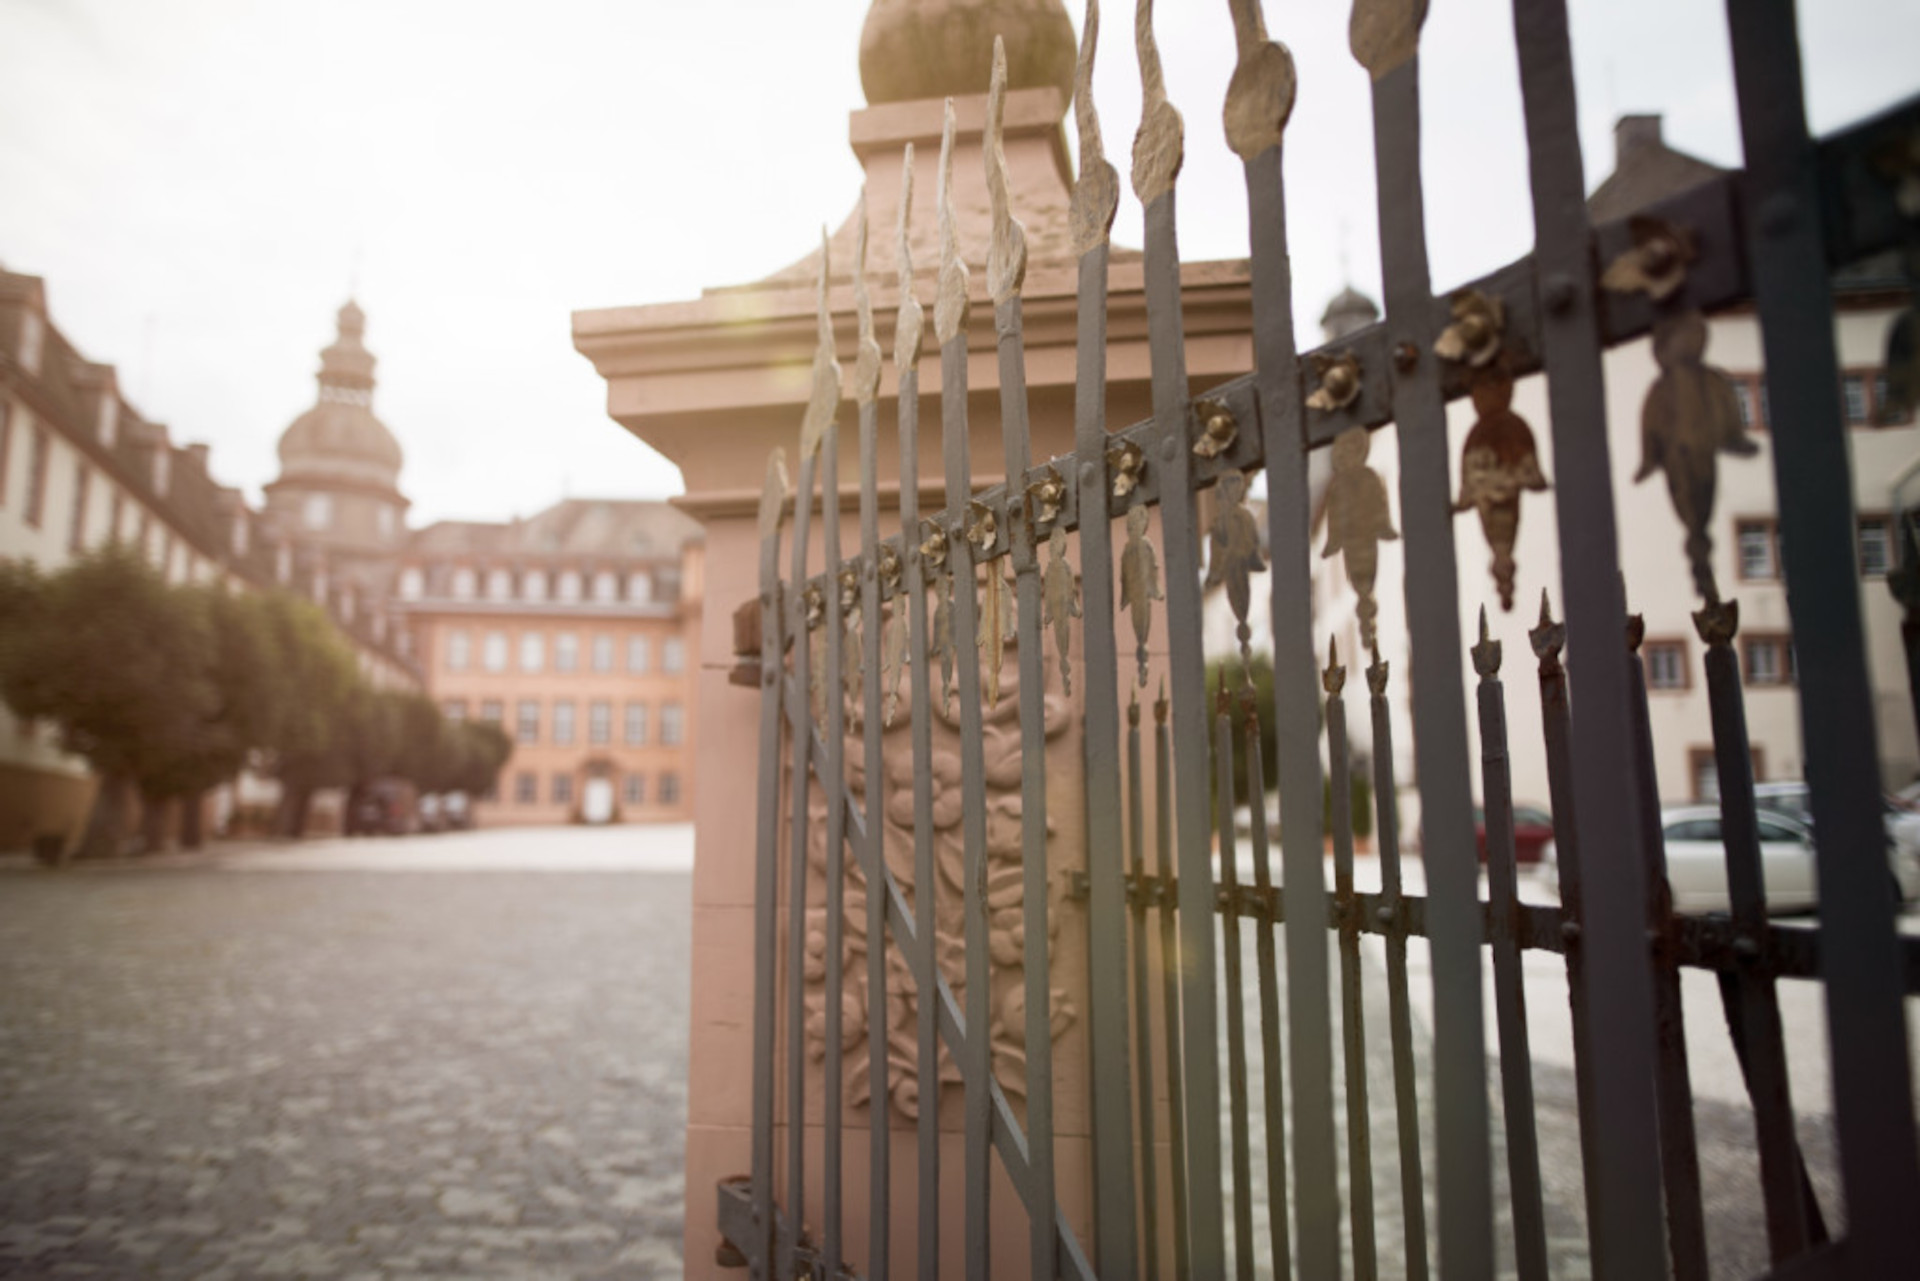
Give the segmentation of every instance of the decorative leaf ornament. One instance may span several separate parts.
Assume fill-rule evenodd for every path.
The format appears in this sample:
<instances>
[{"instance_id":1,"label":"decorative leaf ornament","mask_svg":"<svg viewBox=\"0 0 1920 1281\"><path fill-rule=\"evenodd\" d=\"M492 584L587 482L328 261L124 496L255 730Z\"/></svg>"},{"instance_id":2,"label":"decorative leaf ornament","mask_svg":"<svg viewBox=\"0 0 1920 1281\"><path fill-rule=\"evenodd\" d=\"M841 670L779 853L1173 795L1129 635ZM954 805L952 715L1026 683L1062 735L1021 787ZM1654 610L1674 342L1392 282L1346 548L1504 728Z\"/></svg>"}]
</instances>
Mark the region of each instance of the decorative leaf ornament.
<instances>
[{"instance_id":1,"label":"decorative leaf ornament","mask_svg":"<svg viewBox=\"0 0 1920 1281\"><path fill-rule=\"evenodd\" d=\"M1420 33L1427 11L1427 0L1355 0L1350 19L1349 38L1351 52L1377 81L1412 59L1417 51Z\"/></svg>"},{"instance_id":2,"label":"decorative leaf ornament","mask_svg":"<svg viewBox=\"0 0 1920 1281\"><path fill-rule=\"evenodd\" d=\"M1135 506L1127 512L1127 538L1121 561L1121 608L1130 610L1137 642L1138 685L1145 687L1148 671L1148 643L1152 626L1152 602L1165 599L1160 584L1156 551L1147 536L1149 513L1145 506Z\"/></svg>"},{"instance_id":3,"label":"decorative leaf ornament","mask_svg":"<svg viewBox=\"0 0 1920 1281\"><path fill-rule=\"evenodd\" d=\"M830 248L827 232L823 226L821 237L821 254L817 309L817 340L813 365L811 394L803 419L801 438L801 457L811 457L818 449L827 431L833 426L841 394L841 371L837 360L829 302Z\"/></svg>"},{"instance_id":4,"label":"decorative leaf ornament","mask_svg":"<svg viewBox=\"0 0 1920 1281\"><path fill-rule=\"evenodd\" d=\"M941 247L941 263L935 309L936 340L943 346L965 329L969 310L969 271L961 255L952 190L952 156L956 127L953 103L949 97L945 106L942 143L939 165L937 198Z\"/></svg>"},{"instance_id":5,"label":"decorative leaf ornament","mask_svg":"<svg viewBox=\"0 0 1920 1281\"><path fill-rule=\"evenodd\" d=\"M986 179L991 208L991 236L987 267L988 291L996 305L1008 302L1020 292L1027 266L1026 229L1011 211L1010 180L1004 146L1004 113L1009 79L1004 41L996 34L984 136Z\"/></svg>"},{"instance_id":6,"label":"decorative leaf ornament","mask_svg":"<svg viewBox=\"0 0 1920 1281\"><path fill-rule=\"evenodd\" d=\"M1474 375L1468 389L1479 416L1463 443L1460 492L1453 509L1457 512L1476 510L1493 555L1491 568L1504 611L1513 609L1515 570L1513 551L1517 535L1522 491L1546 491L1550 485L1539 465L1535 438L1529 425L1510 408L1514 381L1507 362L1500 359Z\"/></svg>"},{"instance_id":7,"label":"decorative leaf ornament","mask_svg":"<svg viewBox=\"0 0 1920 1281\"><path fill-rule=\"evenodd\" d=\"M998 705L1006 642L1014 639L1016 617L1012 595L1006 577L993 562L986 564L975 643L983 666L983 693L985 705L990 710Z\"/></svg>"},{"instance_id":8,"label":"decorative leaf ornament","mask_svg":"<svg viewBox=\"0 0 1920 1281\"><path fill-rule=\"evenodd\" d=\"M1082 616L1075 575L1065 556L1065 535L1057 525L1048 539L1049 557L1043 580L1044 623L1053 628L1064 693L1071 694L1071 674L1070 645L1073 619Z\"/></svg>"},{"instance_id":9,"label":"decorative leaf ornament","mask_svg":"<svg viewBox=\"0 0 1920 1281\"><path fill-rule=\"evenodd\" d=\"M1658 319L1653 330L1652 347L1661 373L1647 392L1642 414L1642 460L1633 480L1637 482L1664 471L1674 508L1687 532L1685 547L1698 593L1709 603L1719 599L1711 562L1712 540L1709 530L1717 489L1717 454L1751 457L1759 448L1746 434L1734 388L1723 372L1703 363L1709 329L1699 312L1690 310Z\"/></svg>"},{"instance_id":10,"label":"decorative leaf ornament","mask_svg":"<svg viewBox=\"0 0 1920 1281\"><path fill-rule=\"evenodd\" d=\"M1347 575L1359 598L1356 613L1364 645L1371 649L1376 644L1378 607L1374 594L1379 542L1398 539L1391 518L1387 489L1379 474L1366 465L1371 441L1365 428L1352 426L1336 437L1331 449L1333 471L1326 493L1327 540L1322 554L1324 559L1342 553Z\"/></svg>"},{"instance_id":11,"label":"decorative leaf ornament","mask_svg":"<svg viewBox=\"0 0 1920 1281\"><path fill-rule=\"evenodd\" d=\"M1182 118L1168 98L1161 61L1153 30L1153 0L1136 0L1136 47L1143 89L1142 119L1133 146L1132 185L1142 205L1149 205L1172 188L1183 163L1184 128Z\"/></svg>"},{"instance_id":12,"label":"decorative leaf ornament","mask_svg":"<svg viewBox=\"0 0 1920 1281\"><path fill-rule=\"evenodd\" d=\"M1284 45L1268 39L1260 0L1230 0L1236 38L1237 64L1229 85L1224 111L1225 131L1231 148L1246 163L1272 147L1280 145L1294 103L1297 81L1292 55Z\"/></svg>"},{"instance_id":13,"label":"decorative leaf ornament","mask_svg":"<svg viewBox=\"0 0 1920 1281\"><path fill-rule=\"evenodd\" d=\"M1250 627L1248 623L1251 575L1267 568L1260 552L1258 524L1245 506L1246 477L1236 470L1222 475L1218 487L1218 501L1209 536L1209 564L1205 587L1225 586L1228 599L1238 623L1236 635L1240 643L1244 671L1251 681Z\"/></svg>"},{"instance_id":14,"label":"decorative leaf ornament","mask_svg":"<svg viewBox=\"0 0 1920 1281\"><path fill-rule=\"evenodd\" d=\"M759 539L764 543L776 533L789 486L785 450L777 445L769 453L758 512L757 531Z\"/></svg>"}]
</instances>

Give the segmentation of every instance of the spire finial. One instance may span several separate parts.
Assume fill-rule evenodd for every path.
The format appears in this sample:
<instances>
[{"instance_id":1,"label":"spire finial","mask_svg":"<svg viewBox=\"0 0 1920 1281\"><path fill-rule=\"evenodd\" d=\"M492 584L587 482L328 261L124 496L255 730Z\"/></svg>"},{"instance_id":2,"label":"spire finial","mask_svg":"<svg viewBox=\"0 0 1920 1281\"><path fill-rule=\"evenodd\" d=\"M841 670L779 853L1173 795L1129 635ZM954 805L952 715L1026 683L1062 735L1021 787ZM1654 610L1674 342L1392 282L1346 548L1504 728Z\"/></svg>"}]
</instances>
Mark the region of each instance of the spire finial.
<instances>
[{"instance_id":1,"label":"spire finial","mask_svg":"<svg viewBox=\"0 0 1920 1281\"><path fill-rule=\"evenodd\" d=\"M900 211L897 232L897 261L900 295L897 314L894 353L895 369L900 373L917 366L924 329L924 311L914 293L914 273L910 239L914 170L914 146L909 142L904 149L901 185Z\"/></svg>"},{"instance_id":2,"label":"spire finial","mask_svg":"<svg viewBox=\"0 0 1920 1281\"><path fill-rule=\"evenodd\" d=\"M1479 641L1471 650L1476 671L1484 679L1491 679L1498 676L1502 658L1502 644L1490 636L1486 607L1482 604L1479 613Z\"/></svg>"},{"instance_id":3,"label":"spire finial","mask_svg":"<svg viewBox=\"0 0 1920 1281\"><path fill-rule=\"evenodd\" d=\"M801 455L808 458L816 451L833 423L838 406L841 387L841 371L836 356L831 315L829 307L830 245L827 230L823 225L821 236L821 256L817 308L817 344L813 367L813 384L810 398L803 420L801 438Z\"/></svg>"},{"instance_id":4,"label":"spire finial","mask_svg":"<svg viewBox=\"0 0 1920 1281\"><path fill-rule=\"evenodd\" d=\"M948 98L945 105L938 185L938 200L941 247L941 269L935 311L936 339L942 346L962 332L966 324L969 302L969 271L961 255L952 190L952 156L956 126L953 100Z\"/></svg>"},{"instance_id":5,"label":"spire finial","mask_svg":"<svg viewBox=\"0 0 1920 1281\"><path fill-rule=\"evenodd\" d=\"M1344 667L1338 662L1337 639L1329 635L1328 662L1322 673L1323 688L1329 696L1338 696L1342 693L1346 673Z\"/></svg>"},{"instance_id":6,"label":"spire finial","mask_svg":"<svg viewBox=\"0 0 1920 1281\"><path fill-rule=\"evenodd\" d=\"M1082 256L1108 240L1119 202L1118 173L1106 158L1096 105L1093 99L1092 80L1100 20L1098 0L1087 0L1086 14L1076 68L1074 104L1080 142L1078 178L1071 193L1070 222L1076 256Z\"/></svg>"},{"instance_id":7,"label":"spire finial","mask_svg":"<svg viewBox=\"0 0 1920 1281\"><path fill-rule=\"evenodd\" d=\"M1132 185L1142 205L1149 205L1172 188L1183 161L1183 120L1168 99L1160 56L1153 32L1153 0L1136 0L1136 46L1143 89L1142 120L1133 145Z\"/></svg>"},{"instance_id":8,"label":"spire finial","mask_svg":"<svg viewBox=\"0 0 1920 1281\"><path fill-rule=\"evenodd\" d=\"M858 322L857 356L851 380L852 398L861 406L872 404L876 398L880 380L883 355L875 336L873 311L866 273L868 238L868 205L866 188L863 183L858 204L853 286Z\"/></svg>"},{"instance_id":9,"label":"spire finial","mask_svg":"<svg viewBox=\"0 0 1920 1281\"><path fill-rule=\"evenodd\" d=\"M1027 265L1026 231L1011 209L1010 180L1004 146L1004 113L1008 87L1005 42L996 35L985 127L985 168L992 215L992 228L987 270L989 295L998 306L1014 299L1021 289Z\"/></svg>"}]
</instances>

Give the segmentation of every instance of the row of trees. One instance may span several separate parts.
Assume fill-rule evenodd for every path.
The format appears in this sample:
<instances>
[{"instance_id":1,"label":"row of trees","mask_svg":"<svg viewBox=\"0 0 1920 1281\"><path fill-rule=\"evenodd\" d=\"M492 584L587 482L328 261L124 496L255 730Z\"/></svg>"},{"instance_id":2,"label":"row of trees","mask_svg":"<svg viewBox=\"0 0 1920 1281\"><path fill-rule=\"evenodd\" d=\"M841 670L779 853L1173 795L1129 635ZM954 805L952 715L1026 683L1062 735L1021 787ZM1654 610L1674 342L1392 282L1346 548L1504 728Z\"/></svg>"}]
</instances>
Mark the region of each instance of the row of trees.
<instances>
[{"instance_id":1,"label":"row of trees","mask_svg":"<svg viewBox=\"0 0 1920 1281\"><path fill-rule=\"evenodd\" d=\"M199 798L246 768L280 780L283 798L275 826L282 834L300 835L314 791L330 787L356 788L382 777L404 777L423 792L488 790L512 749L507 736L494 724L449 722L424 694L375 690L361 677L351 650L320 608L285 591L237 592L215 585L170 586L136 554L115 545L88 555L49 575L24 562L0 563L0 695L16 715L56 726L62 747L88 760L102 783L81 844L82 855L113 854L127 847L133 796L143 800L145 844L156 847L168 802L183 801L182 843L198 843Z\"/></svg>"}]
</instances>

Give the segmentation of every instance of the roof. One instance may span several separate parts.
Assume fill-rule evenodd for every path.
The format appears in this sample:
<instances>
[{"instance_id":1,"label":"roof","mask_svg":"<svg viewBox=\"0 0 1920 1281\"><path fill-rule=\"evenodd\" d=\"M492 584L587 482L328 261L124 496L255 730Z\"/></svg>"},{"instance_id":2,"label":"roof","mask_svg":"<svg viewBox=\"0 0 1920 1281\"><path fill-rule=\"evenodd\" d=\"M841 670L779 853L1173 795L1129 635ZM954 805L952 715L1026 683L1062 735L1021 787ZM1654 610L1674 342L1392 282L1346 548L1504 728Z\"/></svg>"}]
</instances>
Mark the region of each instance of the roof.
<instances>
[{"instance_id":1,"label":"roof","mask_svg":"<svg viewBox=\"0 0 1920 1281\"><path fill-rule=\"evenodd\" d=\"M1607 222L1625 217L1723 174L1723 169L1672 148L1664 142L1661 115L1624 115L1615 123L1615 167L1588 198L1588 210L1593 222Z\"/></svg>"},{"instance_id":2,"label":"roof","mask_svg":"<svg viewBox=\"0 0 1920 1281\"><path fill-rule=\"evenodd\" d=\"M583 556L677 559L684 545L703 539L703 530L697 522L664 500L566 499L526 519L507 522L441 521L413 533L406 546L407 555L529 558Z\"/></svg>"}]
</instances>

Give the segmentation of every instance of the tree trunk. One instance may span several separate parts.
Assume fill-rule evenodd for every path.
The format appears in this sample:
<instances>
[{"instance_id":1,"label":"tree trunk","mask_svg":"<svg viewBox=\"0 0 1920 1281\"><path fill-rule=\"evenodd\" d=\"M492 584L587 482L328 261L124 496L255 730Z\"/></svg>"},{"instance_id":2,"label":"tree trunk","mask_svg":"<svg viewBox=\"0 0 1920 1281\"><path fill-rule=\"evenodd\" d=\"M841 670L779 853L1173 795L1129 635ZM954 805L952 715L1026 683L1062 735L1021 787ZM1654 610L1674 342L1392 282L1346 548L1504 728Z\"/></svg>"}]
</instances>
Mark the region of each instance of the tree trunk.
<instances>
[{"instance_id":1,"label":"tree trunk","mask_svg":"<svg viewBox=\"0 0 1920 1281\"><path fill-rule=\"evenodd\" d=\"M142 853L146 855L154 855L164 852L167 846L166 822L168 802L167 798L142 795L141 835Z\"/></svg>"},{"instance_id":2,"label":"tree trunk","mask_svg":"<svg viewBox=\"0 0 1920 1281\"><path fill-rule=\"evenodd\" d=\"M199 850L204 844L203 822L206 794L202 792L194 792L180 799L181 813L179 829L179 842L182 848L188 850Z\"/></svg>"},{"instance_id":3,"label":"tree trunk","mask_svg":"<svg viewBox=\"0 0 1920 1281\"><path fill-rule=\"evenodd\" d=\"M102 776L91 810L86 830L77 851L77 856L83 858L112 858L123 853L127 835L129 782L124 775L109 774Z\"/></svg>"}]
</instances>

